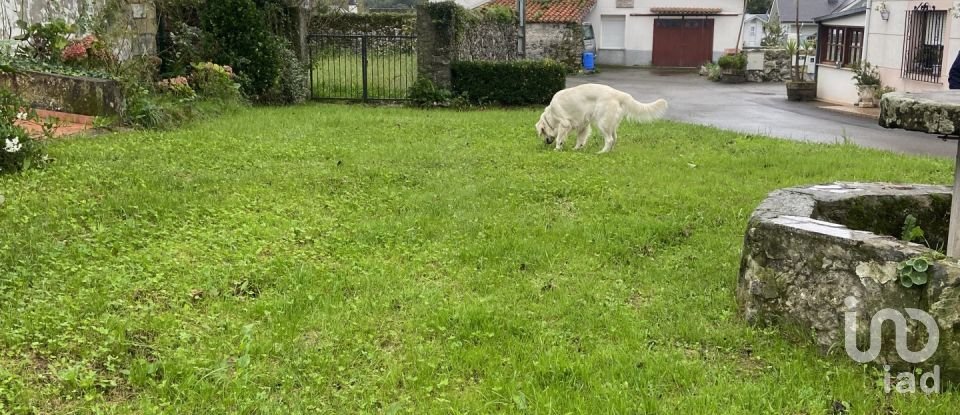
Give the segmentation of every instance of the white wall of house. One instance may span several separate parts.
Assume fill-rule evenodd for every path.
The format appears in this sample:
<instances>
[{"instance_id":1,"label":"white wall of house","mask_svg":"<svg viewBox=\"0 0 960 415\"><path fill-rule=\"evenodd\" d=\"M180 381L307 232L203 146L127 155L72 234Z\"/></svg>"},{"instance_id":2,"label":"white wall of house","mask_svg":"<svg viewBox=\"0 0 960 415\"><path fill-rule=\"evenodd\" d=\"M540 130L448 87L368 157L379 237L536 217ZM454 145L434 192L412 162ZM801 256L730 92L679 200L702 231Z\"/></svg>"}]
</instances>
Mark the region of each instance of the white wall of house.
<instances>
[{"instance_id":1,"label":"white wall of house","mask_svg":"<svg viewBox=\"0 0 960 415\"><path fill-rule=\"evenodd\" d=\"M960 19L955 18L950 12L947 13L943 35L944 48L941 74L938 82L924 82L902 78L901 73L904 50L904 35L906 27L906 11L923 2L911 0L885 0L887 7L890 12L888 20L883 20L881 14L874 10L868 10L866 36L866 60L878 67L883 84L905 92L916 92L948 89L948 72L960 49ZM940 10L945 10L954 6L953 1L927 0L926 2ZM874 8L880 1L872 1Z\"/></svg>"},{"instance_id":2,"label":"white wall of house","mask_svg":"<svg viewBox=\"0 0 960 415\"><path fill-rule=\"evenodd\" d=\"M851 105L859 102L859 92L853 79L853 71L848 68L839 68L830 64L820 64L818 68L817 78L818 100L845 105ZM824 26L865 27L866 17L865 13L860 13L824 22Z\"/></svg>"},{"instance_id":3,"label":"white wall of house","mask_svg":"<svg viewBox=\"0 0 960 415\"><path fill-rule=\"evenodd\" d=\"M859 101L859 95L858 90L853 79L853 72L851 69L820 65L818 69L817 78L817 99L828 102L845 105L853 105Z\"/></svg>"},{"instance_id":4,"label":"white wall of house","mask_svg":"<svg viewBox=\"0 0 960 415\"><path fill-rule=\"evenodd\" d=\"M597 40L597 62L601 64L635 66L644 66L652 64L654 21L657 16L651 16L650 7L670 7L721 8L723 14L734 14L730 16L722 15L709 17L715 20L713 53L715 61L727 49L736 48L740 31L744 5L742 0L599 0L585 21L592 24Z\"/></svg>"},{"instance_id":5,"label":"white wall of house","mask_svg":"<svg viewBox=\"0 0 960 415\"><path fill-rule=\"evenodd\" d=\"M764 27L765 22L758 18L753 18L744 22L743 32L741 36L744 48L760 47L765 34Z\"/></svg>"}]
</instances>

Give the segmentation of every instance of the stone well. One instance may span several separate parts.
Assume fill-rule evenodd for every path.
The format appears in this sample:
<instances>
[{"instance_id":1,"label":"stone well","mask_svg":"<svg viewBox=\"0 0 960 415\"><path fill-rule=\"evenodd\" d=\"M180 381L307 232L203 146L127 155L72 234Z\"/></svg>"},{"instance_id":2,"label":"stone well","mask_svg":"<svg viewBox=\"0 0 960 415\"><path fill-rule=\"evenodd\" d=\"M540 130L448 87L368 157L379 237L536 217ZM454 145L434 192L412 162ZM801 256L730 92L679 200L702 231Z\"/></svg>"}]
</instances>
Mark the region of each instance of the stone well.
<instances>
[{"instance_id":1,"label":"stone well","mask_svg":"<svg viewBox=\"0 0 960 415\"><path fill-rule=\"evenodd\" d=\"M901 261L935 252L924 245L905 242L897 238L907 215L916 217L930 245L936 247L946 240L952 190L943 186L864 183L836 183L827 185L781 189L770 194L751 215L746 232L736 297L741 311L750 324L776 325L813 341L824 352L844 354L845 312L856 312L858 351L868 350L870 318L883 309L892 309L908 315L906 309L918 309L928 312L938 324L940 337L938 349L931 359L915 365L901 359L895 347L893 324L888 322L883 325L880 354L872 363L903 371L939 365L945 381L960 382L960 263L950 258L935 261L928 272L930 282L920 287L904 288L898 279L897 266ZM907 344L912 351L921 350L927 343L927 330L918 321L908 318Z\"/></svg>"}]
</instances>

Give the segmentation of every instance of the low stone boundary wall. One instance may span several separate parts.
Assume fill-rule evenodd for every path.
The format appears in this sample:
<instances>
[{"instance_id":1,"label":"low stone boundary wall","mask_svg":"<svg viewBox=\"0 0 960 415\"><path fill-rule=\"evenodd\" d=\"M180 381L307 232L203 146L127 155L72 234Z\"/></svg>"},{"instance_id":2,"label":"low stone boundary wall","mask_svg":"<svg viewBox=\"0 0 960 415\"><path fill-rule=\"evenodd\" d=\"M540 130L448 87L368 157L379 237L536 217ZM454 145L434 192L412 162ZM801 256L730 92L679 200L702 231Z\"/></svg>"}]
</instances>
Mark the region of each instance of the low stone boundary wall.
<instances>
[{"instance_id":1,"label":"low stone boundary wall","mask_svg":"<svg viewBox=\"0 0 960 415\"><path fill-rule=\"evenodd\" d=\"M51 110L91 116L116 116L124 110L124 100L120 85L117 81L103 79L80 77L25 71L19 71L14 73L0 73L0 85L10 89L19 95L33 107Z\"/></svg>"}]
</instances>

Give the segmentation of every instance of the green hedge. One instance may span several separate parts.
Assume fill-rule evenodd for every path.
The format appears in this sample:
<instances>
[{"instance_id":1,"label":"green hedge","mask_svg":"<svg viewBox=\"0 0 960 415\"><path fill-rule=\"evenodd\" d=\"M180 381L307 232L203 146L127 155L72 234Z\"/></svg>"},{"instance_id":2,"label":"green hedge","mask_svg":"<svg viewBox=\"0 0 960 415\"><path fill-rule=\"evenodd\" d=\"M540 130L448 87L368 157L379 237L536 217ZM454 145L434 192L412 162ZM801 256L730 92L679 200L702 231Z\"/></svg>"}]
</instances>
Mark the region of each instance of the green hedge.
<instances>
[{"instance_id":1,"label":"green hedge","mask_svg":"<svg viewBox=\"0 0 960 415\"><path fill-rule=\"evenodd\" d=\"M555 93L565 88L565 72L563 64L553 61L515 61L505 62L483 61L462 61L451 64L453 94L466 97L471 103L484 104L515 105L548 104Z\"/></svg>"}]
</instances>

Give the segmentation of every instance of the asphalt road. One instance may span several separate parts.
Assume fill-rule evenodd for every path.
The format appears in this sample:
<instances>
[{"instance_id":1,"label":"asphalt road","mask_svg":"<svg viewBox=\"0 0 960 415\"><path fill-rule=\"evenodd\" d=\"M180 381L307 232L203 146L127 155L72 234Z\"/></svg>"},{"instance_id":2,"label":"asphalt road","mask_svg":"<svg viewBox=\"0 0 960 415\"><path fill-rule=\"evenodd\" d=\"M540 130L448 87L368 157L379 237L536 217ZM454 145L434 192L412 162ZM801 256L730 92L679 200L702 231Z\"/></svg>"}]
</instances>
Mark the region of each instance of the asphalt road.
<instances>
[{"instance_id":1,"label":"asphalt road","mask_svg":"<svg viewBox=\"0 0 960 415\"><path fill-rule=\"evenodd\" d=\"M956 141L944 141L933 135L896 129L886 129L879 126L876 120L864 116L842 113L819 108L817 103L787 101L785 87L780 83L764 83L726 84L709 81L695 73L688 72L625 68L604 68L600 73L568 77L568 86L590 83L605 84L629 93L642 103L665 97L671 105L667 118L683 122L713 126L724 129L795 140L833 143L847 139L861 146L902 153L950 157L956 157L957 145Z\"/></svg>"}]
</instances>

